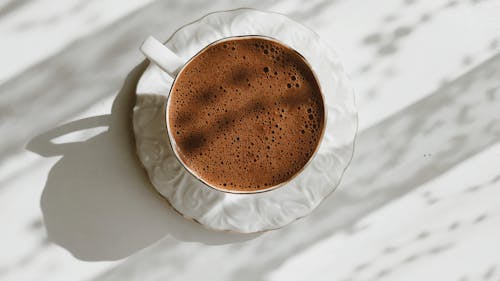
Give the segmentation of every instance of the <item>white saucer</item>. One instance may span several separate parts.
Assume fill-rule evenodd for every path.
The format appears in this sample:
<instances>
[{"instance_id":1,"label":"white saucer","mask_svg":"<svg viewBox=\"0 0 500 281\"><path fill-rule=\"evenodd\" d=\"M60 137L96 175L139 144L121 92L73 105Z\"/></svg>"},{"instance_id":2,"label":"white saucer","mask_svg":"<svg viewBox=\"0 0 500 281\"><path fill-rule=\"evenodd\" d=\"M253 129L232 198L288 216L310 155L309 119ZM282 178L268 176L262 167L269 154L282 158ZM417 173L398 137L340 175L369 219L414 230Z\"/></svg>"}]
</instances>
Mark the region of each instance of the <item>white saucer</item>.
<instances>
[{"instance_id":1,"label":"white saucer","mask_svg":"<svg viewBox=\"0 0 500 281\"><path fill-rule=\"evenodd\" d=\"M304 169L302 173L285 186L267 192L255 194L232 194L220 192L206 186L195 178L181 166L175 157L168 142L165 120L165 105L173 79L154 65L150 64L140 79L137 86L137 98L134 110L133 122L138 154L154 186L171 204L180 213L186 217L195 220L209 228L247 233L263 231L279 228L310 213L327 196L335 189L352 157L354 142L357 130L357 112L355 107L353 90L335 53L320 40L319 36L307 28L280 14L265 12L249 9L240 9L229 11L212 13L193 23L186 25L177 32L164 44L186 61L208 44L221 38L240 35L265 35L279 40L295 49L307 59L316 73L323 91L328 110L325 134L318 151L311 163Z\"/></svg>"}]
</instances>

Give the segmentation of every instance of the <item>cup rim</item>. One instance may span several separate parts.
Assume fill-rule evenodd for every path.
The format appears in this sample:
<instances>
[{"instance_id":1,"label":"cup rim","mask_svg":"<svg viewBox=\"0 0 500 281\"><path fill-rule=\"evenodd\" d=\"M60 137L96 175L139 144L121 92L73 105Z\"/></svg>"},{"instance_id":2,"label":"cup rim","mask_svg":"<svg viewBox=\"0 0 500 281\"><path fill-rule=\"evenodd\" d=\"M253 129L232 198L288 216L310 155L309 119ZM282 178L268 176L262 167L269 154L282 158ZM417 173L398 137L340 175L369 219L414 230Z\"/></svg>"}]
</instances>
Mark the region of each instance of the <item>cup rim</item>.
<instances>
[{"instance_id":1,"label":"cup rim","mask_svg":"<svg viewBox=\"0 0 500 281\"><path fill-rule=\"evenodd\" d=\"M229 36L218 39L206 45L184 63L174 77L169 91L165 108L165 113L166 129L168 137L168 142L174 154L176 159L182 167L196 179L208 187L220 192L234 194L253 194L262 193L274 190L284 186L292 181L306 169L315 157L323 141L323 139L327 125L327 116L328 112L322 87L315 71L307 59L294 48L279 40L270 36L262 35L241 35ZM244 38L258 38L273 41L284 46L293 51L302 58L302 59L309 68L318 86L323 108L323 125L320 134L318 143L308 161L295 173L287 180L275 185L262 189L245 191L247 190L233 190L221 188L213 185L206 181L188 166L179 155L177 148L177 144L170 128L169 114L172 92L178 76L182 73L190 62L209 47L222 42L237 39L242 39Z\"/></svg>"}]
</instances>

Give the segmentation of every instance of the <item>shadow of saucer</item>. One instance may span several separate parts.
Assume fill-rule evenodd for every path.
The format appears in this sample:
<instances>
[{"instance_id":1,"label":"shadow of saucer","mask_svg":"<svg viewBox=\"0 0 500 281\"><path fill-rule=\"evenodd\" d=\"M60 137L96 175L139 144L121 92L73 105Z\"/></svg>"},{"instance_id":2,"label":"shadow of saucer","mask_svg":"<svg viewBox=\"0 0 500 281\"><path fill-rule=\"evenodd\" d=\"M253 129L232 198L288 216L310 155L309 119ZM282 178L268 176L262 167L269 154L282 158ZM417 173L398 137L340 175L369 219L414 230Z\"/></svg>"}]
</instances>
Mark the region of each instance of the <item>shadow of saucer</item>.
<instances>
[{"instance_id":1,"label":"shadow of saucer","mask_svg":"<svg viewBox=\"0 0 500 281\"><path fill-rule=\"evenodd\" d=\"M135 99L135 87L140 76L145 69L147 64L143 62L131 71L113 103L111 114L87 118L68 123L40 135L31 140L25 148L44 157L63 156L50 170L41 198L41 207L49 239L65 248L78 258L84 260L115 260L123 258L155 242L168 234L178 240L199 242L205 244L222 244L235 243L252 239L258 236L212 231L185 219L173 210L168 204L152 187L145 172L136 156L131 117ZM52 143L52 139L74 132L107 125L108 130L85 141L59 144Z\"/></svg>"}]
</instances>

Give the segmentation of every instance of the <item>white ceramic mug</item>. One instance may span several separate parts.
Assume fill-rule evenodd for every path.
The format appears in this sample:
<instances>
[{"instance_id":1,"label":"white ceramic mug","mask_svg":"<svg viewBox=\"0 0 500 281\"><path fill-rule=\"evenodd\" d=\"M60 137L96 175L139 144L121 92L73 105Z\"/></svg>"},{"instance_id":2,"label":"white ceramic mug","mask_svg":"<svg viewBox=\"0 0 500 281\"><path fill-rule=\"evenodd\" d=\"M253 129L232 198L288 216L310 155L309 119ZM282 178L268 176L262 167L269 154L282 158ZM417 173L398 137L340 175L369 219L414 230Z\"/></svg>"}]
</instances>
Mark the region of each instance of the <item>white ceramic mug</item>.
<instances>
[{"instance_id":1,"label":"white ceramic mug","mask_svg":"<svg viewBox=\"0 0 500 281\"><path fill-rule=\"evenodd\" d=\"M224 189L220 187L212 185L201 177L186 164L179 155L178 147L173 134L170 129L169 122L170 93L167 101L165 117L166 125L169 141L175 156L181 165L191 174L197 179L206 185L212 188L223 192L234 193L253 194L272 190L285 185L302 172L306 166L310 164L316 153L322 140L326 126L327 116L327 108L323 94L316 75L310 64L303 58L304 62L306 63L313 74L320 88L320 92L324 111L324 118L318 143L312 155L304 166L291 177L287 180L276 185L267 188L247 191ZM183 68L191 59L186 62L158 40L151 36L149 36L143 43L140 48L141 52L152 62L174 79L174 85L177 74L181 72ZM287 45L273 38L257 35L246 35L244 36L235 36L238 37L256 37L268 40L275 41L281 45ZM235 37L229 37L218 40L207 45L203 49L207 48L213 44L218 43L224 40L231 40ZM287 47L292 50L294 49L288 46ZM197 54L193 56L193 58L197 56Z\"/></svg>"}]
</instances>

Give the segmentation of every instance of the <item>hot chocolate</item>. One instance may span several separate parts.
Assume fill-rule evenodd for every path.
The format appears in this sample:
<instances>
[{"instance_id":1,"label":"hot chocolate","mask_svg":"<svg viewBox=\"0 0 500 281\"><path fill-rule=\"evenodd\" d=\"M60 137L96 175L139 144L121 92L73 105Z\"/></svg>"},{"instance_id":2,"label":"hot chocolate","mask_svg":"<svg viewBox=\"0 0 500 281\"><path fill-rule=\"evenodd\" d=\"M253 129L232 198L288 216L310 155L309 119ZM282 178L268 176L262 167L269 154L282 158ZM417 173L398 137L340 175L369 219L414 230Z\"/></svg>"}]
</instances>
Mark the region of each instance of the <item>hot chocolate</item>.
<instances>
[{"instance_id":1,"label":"hot chocolate","mask_svg":"<svg viewBox=\"0 0 500 281\"><path fill-rule=\"evenodd\" d=\"M289 180L305 166L316 150L321 138L325 120L324 104L317 80L304 58L294 50L274 40L253 36L228 38L211 44L189 61L177 76L171 89L167 113L169 131L177 146L176 151L179 157L190 170L209 185L232 192L250 192L268 189Z\"/></svg>"}]
</instances>

